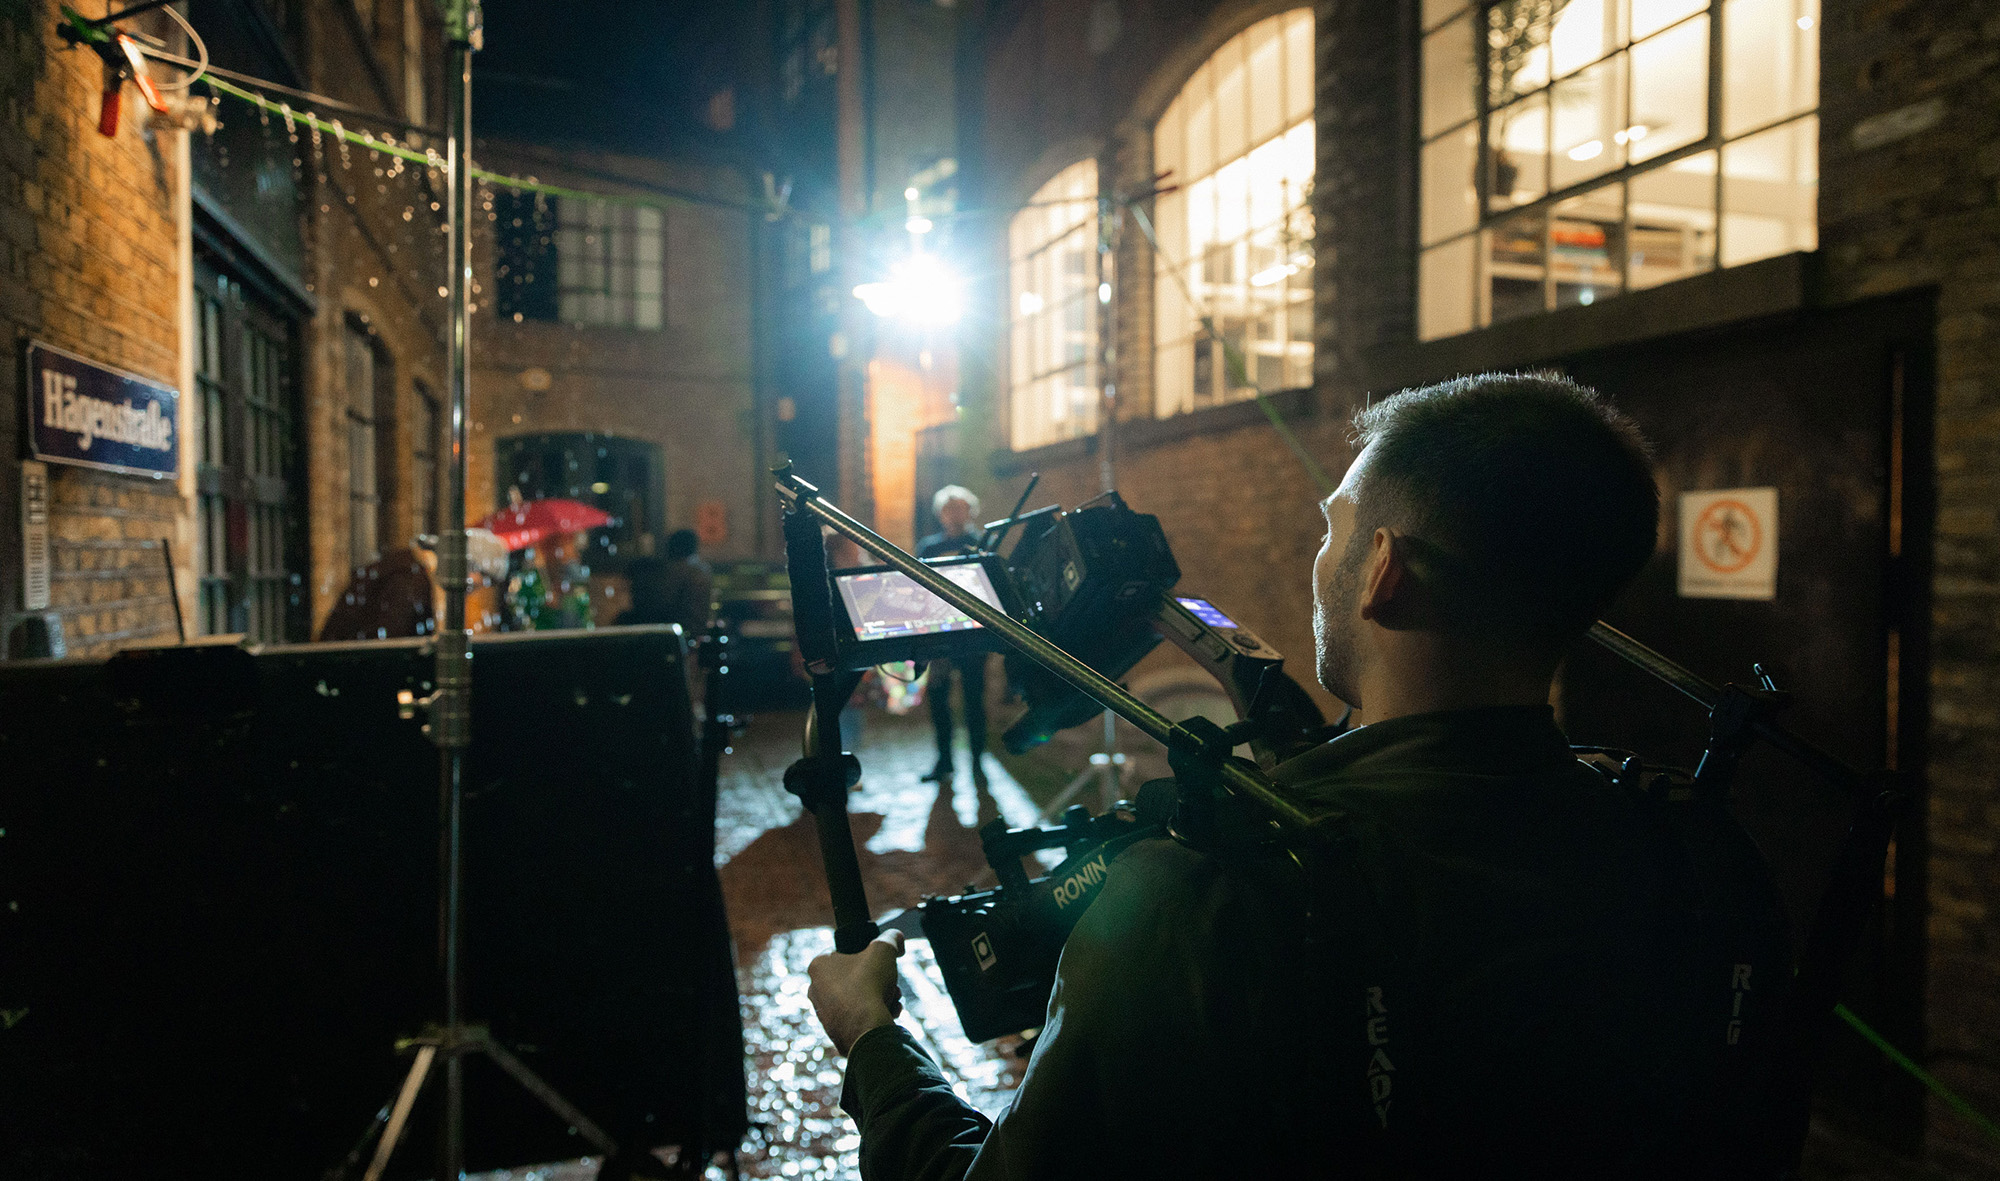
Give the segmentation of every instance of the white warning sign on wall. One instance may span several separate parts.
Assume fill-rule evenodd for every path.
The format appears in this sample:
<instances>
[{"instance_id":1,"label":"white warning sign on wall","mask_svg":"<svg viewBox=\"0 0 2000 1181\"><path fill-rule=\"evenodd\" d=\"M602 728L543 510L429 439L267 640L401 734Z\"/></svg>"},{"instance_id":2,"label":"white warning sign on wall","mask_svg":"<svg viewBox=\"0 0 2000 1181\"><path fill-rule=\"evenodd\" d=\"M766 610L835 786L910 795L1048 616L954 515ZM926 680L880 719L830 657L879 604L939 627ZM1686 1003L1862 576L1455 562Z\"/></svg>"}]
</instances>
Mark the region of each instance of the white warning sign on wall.
<instances>
[{"instance_id":1,"label":"white warning sign on wall","mask_svg":"<svg viewBox=\"0 0 2000 1181\"><path fill-rule=\"evenodd\" d=\"M1772 600L1775 596L1779 520L1777 488L1758 487L1682 493L1679 498L1679 555L1678 590L1681 597L1751 600Z\"/></svg>"}]
</instances>

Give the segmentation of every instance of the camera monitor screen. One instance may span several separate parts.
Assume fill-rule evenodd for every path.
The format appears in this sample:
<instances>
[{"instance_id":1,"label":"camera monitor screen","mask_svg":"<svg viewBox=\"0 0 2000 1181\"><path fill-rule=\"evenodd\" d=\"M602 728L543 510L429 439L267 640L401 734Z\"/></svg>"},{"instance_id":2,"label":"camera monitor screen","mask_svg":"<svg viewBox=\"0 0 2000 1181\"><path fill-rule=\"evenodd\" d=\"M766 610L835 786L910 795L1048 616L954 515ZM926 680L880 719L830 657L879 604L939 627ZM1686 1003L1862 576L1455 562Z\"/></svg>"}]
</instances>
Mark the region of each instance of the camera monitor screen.
<instances>
[{"instance_id":1,"label":"camera monitor screen","mask_svg":"<svg viewBox=\"0 0 2000 1181\"><path fill-rule=\"evenodd\" d=\"M977 629L982 625L901 573L889 569L869 572L836 575L836 581L857 641L883 640ZM939 572L970 591L995 608L1004 610L985 566L975 561L936 566Z\"/></svg>"},{"instance_id":2,"label":"camera monitor screen","mask_svg":"<svg viewBox=\"0 0 2000 1181\"><path fill-rule=\"evenodd\" d=\"M1188 597L1177 597L1177 602L1198 619L1212 627L1235 629L1240 626L1206 600Z\"/></svg>"}]
</instances>

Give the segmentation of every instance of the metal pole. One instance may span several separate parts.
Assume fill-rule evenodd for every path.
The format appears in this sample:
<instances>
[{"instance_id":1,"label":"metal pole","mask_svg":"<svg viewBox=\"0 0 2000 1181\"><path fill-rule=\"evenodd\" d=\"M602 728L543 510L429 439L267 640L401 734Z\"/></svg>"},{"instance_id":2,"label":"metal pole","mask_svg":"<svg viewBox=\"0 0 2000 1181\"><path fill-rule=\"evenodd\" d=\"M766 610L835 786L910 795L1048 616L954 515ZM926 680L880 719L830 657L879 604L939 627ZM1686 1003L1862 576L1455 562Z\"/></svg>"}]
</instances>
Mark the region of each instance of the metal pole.
<instances>
[{"instance_id":1,"label":"metal pole","mask_svg":"<svg viewBox=\"0 0 2000 1181\"><path fill-rule=\"evenodd\" d=\"M442 1181L459 1181L463 1174L463 1095L460 956L462 900L462 805L464 753L470 740L471 655L466 627L467 560L465 527L467 442L469 407L469 327L471 275L472 179L469 159L471 135L471 61L481 42L481 17L477 0L447 0L445 11L450 63L446 80L447 255L449 431L449 458L444 520L438 547L438 572L445 598L444 620L436 638L436 696L430 716L431 737L440 750L440 789L443 794L441 951L443 957L445 1094L439 1174Z\"/></svg>"},{"instance_id":2,"label":"metal pole","mask_svg":"<svg viewBox=\"0 0 2000 1181\"><path fill-rule=\"evenodd\" d=\"M1196 736L1069 653L885 539L819 495L817 488L784 470L777 487L791 509L810 514L960 610L1014 648L1029 656L1077 689L1171 749L1187 751L1203 749ZM1219 776L1229 788L1255 799L1288 826L1305 827L1310 818L1294 804L1280 795L1266 779L1233 759L1219 763Z\"/></svg>"},{"instance_id":3,"label":"metal pole","mask_svg":"<svg viewBox=\"0 0 2000 1181\"><path fill-rule=\"evenodd\" d=\"M1118 251L1124 206L1107 184L1099 199L1099 236L1097 252L1098 290L1094 293L1100 310L1098 352L1100 399L1098 433L1101 492L1115 492L1115 459L1118 425ZM1108 709L1103 716L1102 762L1092 758L1093 770L1100 770L1100 809L1108 812L1121 794L1120 772L1124 759L1118 750L1115 716Z\"/></svg>"}]
</instances>

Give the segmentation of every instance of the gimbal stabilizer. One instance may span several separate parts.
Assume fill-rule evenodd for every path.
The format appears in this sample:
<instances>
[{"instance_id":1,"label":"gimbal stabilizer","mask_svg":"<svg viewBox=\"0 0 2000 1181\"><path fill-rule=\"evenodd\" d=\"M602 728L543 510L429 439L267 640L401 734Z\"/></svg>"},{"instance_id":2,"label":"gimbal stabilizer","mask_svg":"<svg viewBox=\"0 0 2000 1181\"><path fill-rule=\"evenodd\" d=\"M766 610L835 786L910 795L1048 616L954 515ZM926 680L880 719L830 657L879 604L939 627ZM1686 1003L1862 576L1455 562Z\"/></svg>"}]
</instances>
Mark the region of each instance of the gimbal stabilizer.
<instances>
[{"instance_id":1,"label":"gimbal stabilizer","mask_svg":"<svg viewBox=\"0 0 2000 1181\"><path fill-rule=\"evenodd\" d=\"M965 614L995 636L1175 752L1210 758L1224 787L1255 802L1282 827L1303 826L1306 815L1276 792L1268 778L1230 758L1217 728L1172 721L1121 686L853 519L786 467L778 472L777 489L785 507L785 534L798 640L814 691L804 757L786 773L786 786L800 797L817 822L833 900L836 948L856 952L879 933L867 904L845 810L845 793L859 778L859 764L852 755L838 750L838 717L860 676L839 668L833 649L833 607L821 525L833 529Z\"/></svg>"}]
</instances>

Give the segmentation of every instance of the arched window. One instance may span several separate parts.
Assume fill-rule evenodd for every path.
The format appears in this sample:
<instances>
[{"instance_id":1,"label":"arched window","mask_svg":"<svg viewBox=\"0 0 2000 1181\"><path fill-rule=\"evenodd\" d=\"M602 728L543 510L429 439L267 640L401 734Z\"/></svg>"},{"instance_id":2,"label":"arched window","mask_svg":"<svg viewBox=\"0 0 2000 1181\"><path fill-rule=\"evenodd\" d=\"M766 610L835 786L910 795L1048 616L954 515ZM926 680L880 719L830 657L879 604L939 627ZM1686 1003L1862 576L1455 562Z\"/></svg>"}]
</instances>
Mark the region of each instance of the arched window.
<instances>
[{"instance_id":1,"label":"arched window","mask_svg":"<svg viewBox=\"0 0 2000 1181\"><path fill-rule=\"evenodd\" d=\"M1155 213L1161 246L1155 276L1156 411L1161 417L1311 382L1313 229L1310 198L1314 167L1313 11L1303 7L1259 22L1232 39L1194 73L1154 128L1155 166L1177 190L1157 198ZM1201 326L1202 316L1210 316L1228 348L1216 346Z\"/></svg>"},{"instance_id":2,"label":"arched window","mask_svg":"<svg viewBox=\"0 0 2000 1181\"><path fill-rule=\"evenodd\" d=\"M1068 166L1040 188L1010 221L1010 445L1018 451L1094 432L1100 395L1097 386L1097 168L1095 160L1084 160Z\"/></svg>"},{"instance_id":3,"label":"arched window","mask_svg":"<svg viewBox=\"0 0 2000 1181\"><path fill-rule=\"evenodd\" d=\"M1816 247L1818 42L1819 0L1728 0L1718 18L1708 0L1423 0L1419 336L1430 339L1767 257Z\"/></svg>"}]
</instances>

